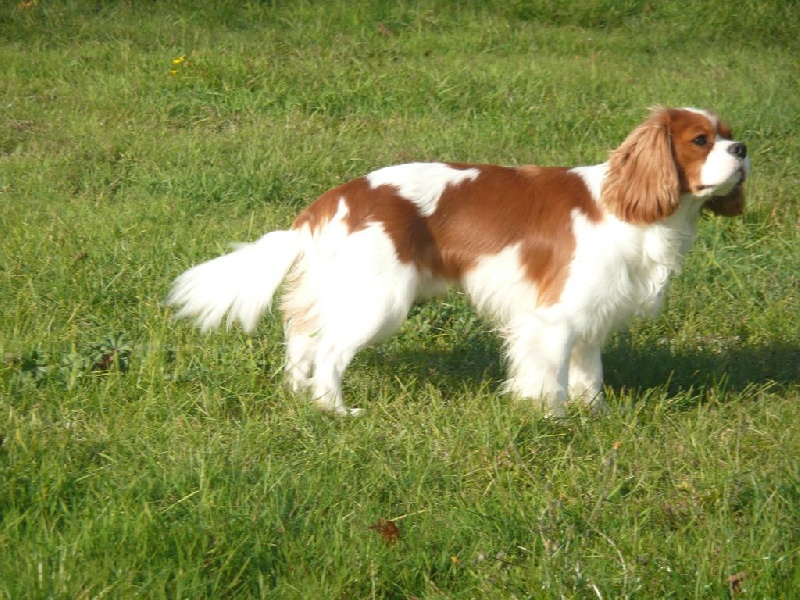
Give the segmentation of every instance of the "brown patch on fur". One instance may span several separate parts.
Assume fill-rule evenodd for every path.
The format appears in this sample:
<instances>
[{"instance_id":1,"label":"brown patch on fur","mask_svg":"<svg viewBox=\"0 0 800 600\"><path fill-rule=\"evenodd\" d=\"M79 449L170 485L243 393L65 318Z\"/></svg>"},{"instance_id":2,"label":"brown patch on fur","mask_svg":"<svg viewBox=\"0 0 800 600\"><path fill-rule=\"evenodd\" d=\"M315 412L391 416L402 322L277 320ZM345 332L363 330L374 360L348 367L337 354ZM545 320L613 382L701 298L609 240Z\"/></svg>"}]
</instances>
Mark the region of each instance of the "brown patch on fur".
<instances>
[{"instance_id":1,"label":"brown patch on fur","mask_svg":"<svg viewBox=\"0 0 800 600\"><path fill-rule=\"evenodd\" d=\"M670 121L669 125L671 134L672 150L681 185L680 192L698 192L702 189L701 170L715 143L718 130L714 128L712 122L704 115L684 110L669 110L668 112ZM691 141L700 136L706 136L708 140L707 146L698 146Z\"/></svg>"},{"instance_id":2,"label":"brown patch on fur","mask_svg":"<svg viewBox=\"0 0 800 600\"><path fill-rule=\"evenodd\" d=\"M369 210L370 206L381 200L370 189L369 184L365 177L361 177L341 185L326 192L299 214L293 223L292 228L299 229L306 226L313 232L317 232L331 221L339 209L340 203L344 200L349 212L345 219L345 223L352 229L352 224L362 221Z\"/></svg>"},{"instance_id":3,"label":"brown patch on fur","mask_svg":"<svg viewBox=\"0 0 800 600\"><path fill-rule=\"evenodd\" d=\"M523 167L518 169L485 165L451 164L456 169L478 168L481 174L476 178L445 188L433 214L423 218L414 204L398 195L392 186L382 186L368 193L376 200L366 216L366 222L376 221L382 224L393 243L399 259L404 262L411 262L435 275L456 282L483 257L494 255L514 244L520 244L520 257L527 276L540 290L539 302L545 304L554 303L561 294L575 249L575 241L572 231L572 210L578 210L595 222L603 218L599 208L593 201L582 179L562 168Z\"/></svg>"},{"instance_id":4,"label":"brown patch on fur","mask_svg":"<svg viewBox=\"0 0 800 600\"><path fill-rule=\"evenodd\" d=\"M717 132L719 136L726 140L733 140L734 138L732 130L727 124L721 121L717 121Z\"/></svg>"},{"instance_id":5,"label":"brown patch on fur","mask_svg":"<svg viewBox=\"0 0 800 600\"><path fill-rule=\"evenodd\" d=\"M484 165L450 164L455 169L477 168L481 172L477 178L446 187L432 216L423 217L415 204L399 195L392 185L371 188L366 178L359 178L325 193L296 218L293 228L307 227L316 232L335 216L343 199L349 211L344 221L350 232L365 228L371 223L380 223L392 241L399 260L451 281L457 281L484 257L493 255L514 244L520 244L520 257L528 278L538 286L540 303L549 304L556 302L563 288L575 248L575 240L572 231L572 211L577 210L594 223L602 219L602 214L581 177L565 168L544 168L529 166L517 168Z\"/></svg>"},{"instance_id":6,"label":"brown patch on fur","mask_svg":"<svg viewBox=\"0 0 800 600\"><path fill-rule=\"evenodd\" d=\"M427 265L428 261L418 259L418 254L433 243L431 236L424 225L425 219L420 215L416 205L398 194L393 186L386 185L372 188L367 178L363 177L346 183L325 193L301 213L295 220L292 227L296 229L308 226L314 233L331 221L339 209L340 204L343 200L349 210L343 221L349 233L365 229L370 223L393 224L391 232L387 231L393 240L398 257L401 262L421 262Z\"/></svg>"},{"instance_id":7,"label":"brown patch on fur","mask_svg":"<svg viewBox=\"0 0 800 600\"><path fill-rule=\"evenodd\" d=\"M670 111L659 109L648 120L634 130L610 156L608 173L602 187L602 198L606 207L621 220L636 224L649 224L669 216L679 207L681 184L672 151L670 123Z\"/></svg>"},{"instance_id":8,"label":"brown patch on fur","mask_svg":"<svg viewBox=\"0 0 800 600\"><path fill-rule=\"evenodd\" d=\"M434 213L426 220L434 239L442 272L449 278L459 278L483 257L493 255L514 244L520 244L520 258L528 279L538 286L540 304L552 304L559 298L568 274L575 247L575 240L572 227L572 211L576 209L592 221L599 221L603 216L581 177L563 168L522 167L514 168L482 165L478 167L482 173L475 179L445 190ZM470 165L450 165L456 168L468 168Z\"/></svg>"}]
</instances>

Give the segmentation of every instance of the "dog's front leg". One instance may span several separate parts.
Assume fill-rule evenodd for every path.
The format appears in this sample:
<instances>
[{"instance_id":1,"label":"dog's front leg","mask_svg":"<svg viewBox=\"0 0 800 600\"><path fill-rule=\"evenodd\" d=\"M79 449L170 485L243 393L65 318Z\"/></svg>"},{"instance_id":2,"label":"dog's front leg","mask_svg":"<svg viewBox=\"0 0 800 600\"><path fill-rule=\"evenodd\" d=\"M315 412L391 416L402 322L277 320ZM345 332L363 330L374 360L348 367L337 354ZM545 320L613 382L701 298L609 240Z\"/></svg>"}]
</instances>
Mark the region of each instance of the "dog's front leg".
<instances>
[{"instance_id":1,"label":"dog's front leg","mask_svg":"<svg viewBox=\"0 0 800 600\"><path fill-rule=\"evenodd\" d=\"M603 412L605 408L605 402L602 389L603 375L601 352L601 343L588 340L578 339L573 346L569 364L568 385L569 401L581 401L595 412Z\"/></svg>"},{"instance_id":2,"label":"dog's front leg","mask_svg":"<svg viewBox=\"0 0 800 600\"><path fill-rule=\"evenodd\" d=\"M513 318L505 330L510 376L503 389L521 399L529 400L545 410L550 417L564 417L568 386L568 366L574 337L570 327L562 322L551 322L537 314L531 314Z\"/></svg>"}]
</instances>

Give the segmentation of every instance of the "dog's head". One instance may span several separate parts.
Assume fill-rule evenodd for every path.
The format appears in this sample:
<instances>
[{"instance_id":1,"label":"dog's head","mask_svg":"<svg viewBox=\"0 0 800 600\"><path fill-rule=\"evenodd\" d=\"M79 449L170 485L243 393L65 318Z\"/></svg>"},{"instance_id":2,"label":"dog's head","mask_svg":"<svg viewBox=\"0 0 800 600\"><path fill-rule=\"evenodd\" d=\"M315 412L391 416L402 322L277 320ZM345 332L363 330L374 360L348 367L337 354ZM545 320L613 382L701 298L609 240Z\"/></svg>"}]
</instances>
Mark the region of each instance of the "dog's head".
<instances>
[{"instance_id":1,"label":"dog's head","mask_svg":"<svg viewBox=\"0 0 800 600\"><path fill-rule=\"evenodd\" d=\"M602 195L605 206L621 219L636 224L648 224L667 217L676 211L682 202L701 201L702 207L722 216L734 216L742 213L744 205L742 184L750 172L750 162L745 144L734 140L730 129L712 113L692 108L672 109L658 108L643 124L636 128L610 156L608 173L604 182Z\"/></svg>"}]
</instances>

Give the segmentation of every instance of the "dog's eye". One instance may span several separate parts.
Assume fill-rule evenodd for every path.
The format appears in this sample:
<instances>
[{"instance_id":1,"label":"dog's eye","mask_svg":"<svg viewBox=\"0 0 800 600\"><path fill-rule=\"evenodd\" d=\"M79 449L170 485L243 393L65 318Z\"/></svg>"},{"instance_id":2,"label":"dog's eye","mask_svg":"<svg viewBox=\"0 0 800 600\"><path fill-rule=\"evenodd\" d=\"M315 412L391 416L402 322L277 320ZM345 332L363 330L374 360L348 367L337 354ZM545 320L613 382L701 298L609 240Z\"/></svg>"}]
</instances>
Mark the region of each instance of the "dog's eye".
<instances>
[{"instance_id":1,"label":"dog's eye","mask_svg":"<svg viewBox=\"0 0 800 600\"><path fill-rule=\"evenodd\" d=\"M698 136L692 140L692 144L693 143L698 146L703 147L707 145L709 141L707 136L705 135L700 135Z\"/></svg>"}]
</instances>

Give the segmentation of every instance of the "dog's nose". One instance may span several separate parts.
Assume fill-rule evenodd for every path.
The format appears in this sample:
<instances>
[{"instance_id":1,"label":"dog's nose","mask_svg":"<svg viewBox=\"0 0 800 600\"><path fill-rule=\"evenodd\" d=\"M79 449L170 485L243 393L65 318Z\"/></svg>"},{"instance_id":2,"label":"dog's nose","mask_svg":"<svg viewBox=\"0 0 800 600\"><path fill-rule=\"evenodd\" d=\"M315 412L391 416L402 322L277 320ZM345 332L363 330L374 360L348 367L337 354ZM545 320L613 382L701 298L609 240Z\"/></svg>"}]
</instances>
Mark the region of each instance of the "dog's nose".
<instances>
[{"instance_id":1,"label":"dog's nose","mask_svg":"<svg viewBox=\"0 0 800 600\"><path fill-rule=\"evenodd\" d=\"M746 145L742 143L733 143L728 147L727 151L734 156L741 160L746 159L747 152Z\"/></svg>"}]
</instances>

